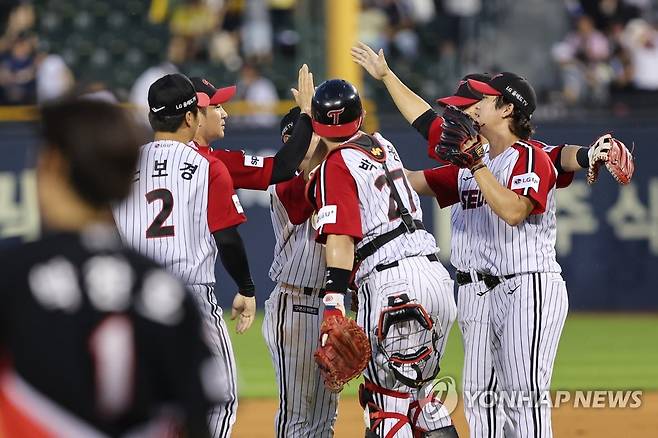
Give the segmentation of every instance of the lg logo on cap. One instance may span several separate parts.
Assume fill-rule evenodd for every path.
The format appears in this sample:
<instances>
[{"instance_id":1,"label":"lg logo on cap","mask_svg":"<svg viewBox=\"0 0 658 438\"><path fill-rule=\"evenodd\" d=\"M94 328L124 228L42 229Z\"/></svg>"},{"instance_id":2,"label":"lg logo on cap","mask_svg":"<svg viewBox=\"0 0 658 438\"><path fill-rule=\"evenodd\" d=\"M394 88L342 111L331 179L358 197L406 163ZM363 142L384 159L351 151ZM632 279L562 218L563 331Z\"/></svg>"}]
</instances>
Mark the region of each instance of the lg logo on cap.
<instances>
[{"instance_id":1,"label":"lg logo on cap","mask_svg":"<svg viewBox=\"0 0 658 438\"><path fill-rule=\"evenodd\" d=\"M334 125L339 124L339 116L344 112L345 108L341 108L339 109L331 110L327 112L327 116L332 118L332 122Z\"/></svg>"},{"instance_id":2,"label":"lg logo on cap","mask_svg":"<svg viewBox=\"0 0 658 438\"><path fill-rule=\"evenodd\" d=\"M507 85L506 90L508 92L517 100L525 106L529 105L525 98L522 97L520 93L511 87Z\"/></svg>"}]
</instances>

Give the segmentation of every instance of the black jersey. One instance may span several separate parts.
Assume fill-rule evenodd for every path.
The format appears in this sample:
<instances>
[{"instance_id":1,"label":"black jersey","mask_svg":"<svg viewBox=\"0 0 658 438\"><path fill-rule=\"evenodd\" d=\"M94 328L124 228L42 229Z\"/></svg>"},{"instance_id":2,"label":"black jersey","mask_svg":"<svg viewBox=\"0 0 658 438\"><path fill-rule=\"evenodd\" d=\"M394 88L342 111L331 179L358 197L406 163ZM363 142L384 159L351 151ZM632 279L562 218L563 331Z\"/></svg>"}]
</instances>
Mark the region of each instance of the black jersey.
<instances>
[{"instance_id":1,"label":"black jersey","mask_svg":"<svg viewBox=\"0 0 658 438\"><path fill-rule=\"evenodd\" d=\"M0 436L70 437L77 436L122 436L139 431L135 436L163 436L163 430L183 426L188 436L207 436L206 415L212 403L212 394L222 393L211 379L204 379L204 371L213 360L203 336L201 320L191 296L180 282L152 261L122 246L114 229L96 226L81 233L62 233L48 235L38 241L5 251L0 256L0 353L5 365L0 370Z\"/></svg>"}]
</instances>

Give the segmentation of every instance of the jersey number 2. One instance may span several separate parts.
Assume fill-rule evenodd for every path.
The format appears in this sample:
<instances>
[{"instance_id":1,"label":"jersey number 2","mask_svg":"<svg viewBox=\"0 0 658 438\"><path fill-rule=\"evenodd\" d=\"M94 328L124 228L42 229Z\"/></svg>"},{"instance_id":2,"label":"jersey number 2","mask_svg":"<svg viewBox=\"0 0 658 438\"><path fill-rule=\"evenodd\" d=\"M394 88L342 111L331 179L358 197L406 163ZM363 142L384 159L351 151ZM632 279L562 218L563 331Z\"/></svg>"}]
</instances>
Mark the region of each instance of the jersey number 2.
<instances>
[{"instance_id":1,"label":"jersey number 2","mask_svg":"<svg viewBox=\"0 0 658 438\"><path fill-rule=\"evenodd\" d=\"M146 238L157 238L175 236L174 225L164 225L164 223L168 218L173 210L174 200L172 193L168 189L159 188L151 191L145 194L146 199L149 204L157 200L162 201L162 208L146 231Z\"/></svg>"}]
</instances>

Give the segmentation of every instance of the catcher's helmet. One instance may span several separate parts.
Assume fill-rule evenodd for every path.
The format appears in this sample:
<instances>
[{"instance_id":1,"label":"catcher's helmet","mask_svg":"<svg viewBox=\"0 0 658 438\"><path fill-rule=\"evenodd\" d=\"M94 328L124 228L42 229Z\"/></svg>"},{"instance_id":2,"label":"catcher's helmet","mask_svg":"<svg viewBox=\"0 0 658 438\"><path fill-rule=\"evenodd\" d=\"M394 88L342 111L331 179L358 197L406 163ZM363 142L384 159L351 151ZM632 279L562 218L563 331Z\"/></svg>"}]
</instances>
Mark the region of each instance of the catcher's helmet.
<instances>
[{"instance_id":1,"label":"catcher's helmet","mask_svg":"<svg viewBox=\"0 0 658 438\"><path fill-rule=\"evenodd\" d=\"M357 90L351 83L340 79L333 79L324 82L317 87L312 100L312 121L314 132L322 137L333 138L350 137L358 131L363 119L363 113L361 101Z\"/></svg>"}]
</instances>

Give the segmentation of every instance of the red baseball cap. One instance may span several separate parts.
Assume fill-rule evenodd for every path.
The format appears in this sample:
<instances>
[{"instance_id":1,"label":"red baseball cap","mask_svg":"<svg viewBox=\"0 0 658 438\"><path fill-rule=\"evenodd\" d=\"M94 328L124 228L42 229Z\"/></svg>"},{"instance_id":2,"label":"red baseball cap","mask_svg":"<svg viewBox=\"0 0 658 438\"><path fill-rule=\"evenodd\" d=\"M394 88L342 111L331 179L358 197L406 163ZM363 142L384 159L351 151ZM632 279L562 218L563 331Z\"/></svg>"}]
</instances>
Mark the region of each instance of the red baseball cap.
<instances>
[{"instance_id":1,"label":"red baseball cap","mask_svg":"<svg viewBox=\"0 0 658 438\"><path fill-rule=\"evenodd\" d=\"M209 105L220 105L232 99L236 93L237 87L234 85L218 89L206 79L198 77L190 78L197 92L208 96L209 100Z\"/></svg>"},{"instance_id":2,"label":"red baseball cap","mask_svg":"<svg viewBox=\"0 0 658 438\"><path fill-rule=\"evenodd\" d=\"M483 98L483 94L475 90L470 86L468 81L471 79L486 83L490 80L490 76L487 74L474 73L467 75L460 81L456 90L453 95L441 98L437 100L437 103L446 106L450 105L461 108L467 107L477 102Z\"/></svg>"}]
</instances>

